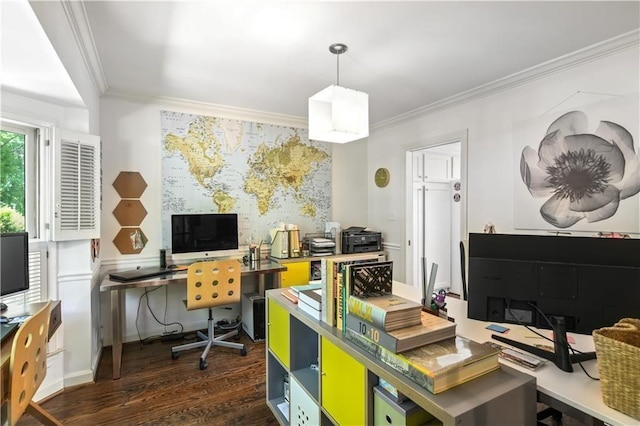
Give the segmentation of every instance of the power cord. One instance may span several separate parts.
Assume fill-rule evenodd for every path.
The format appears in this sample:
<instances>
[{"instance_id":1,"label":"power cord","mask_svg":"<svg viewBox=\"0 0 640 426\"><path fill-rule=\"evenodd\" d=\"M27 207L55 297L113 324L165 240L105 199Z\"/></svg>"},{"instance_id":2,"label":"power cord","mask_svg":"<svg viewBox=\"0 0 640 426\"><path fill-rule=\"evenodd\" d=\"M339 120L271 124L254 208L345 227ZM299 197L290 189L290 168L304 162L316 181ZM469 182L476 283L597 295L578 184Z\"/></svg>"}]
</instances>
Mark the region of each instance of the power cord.
<instances>
[{"instance_id":1,"label":"power cord","mask_svg":"<svg viewBox=\"0 0 640 426\"><path fill-rule=\"evenodd\" d=\"M582 354L583 352L573 348L571 345L557 329L546 315L534 304L528 301L527 304L535 309L543 318L550 327L554 333L554 337L557 336L561 339L560 344L569 350L574 354ZM555 344L554 340L538 332L532 328L528 325L521 322L517 315L512 312L510 303L507 303L507 309L509 313L516 321L520 325L524 327L531 332L546 340ZM587 377L593 380L600 380L599 378L591 376L586 370L581 362L577 362Z\"/></svg>"},{"instance_id":2,"label":"power cord","mask_svg":"<svg viewBox=\"0 0 640 426\"><path fill-rule=\"evenodd\" d=\"M166 331L166 326L176 325L180 326L180 329L169 332L166 334L181 334L184 332L184 328L182 324L178 322L167 323L159 320L153 311L149 303L149 294L159 289L161 287L156 287L151 290L145 289L144 293L141 294L139 300L138 304L135 324L139 340L141 346L148 342L157 340L163 337L158 335L154 336L150 336L143 339L138 326L138 322L140 314L140 310L142 303L142 298L145 297L146 301L147 308L156 322L159 324L164 326ZM165 301L165 319L166 317L166 299ZM164 286L166 290L167 286Z\"/></svg>"}]
</instances>

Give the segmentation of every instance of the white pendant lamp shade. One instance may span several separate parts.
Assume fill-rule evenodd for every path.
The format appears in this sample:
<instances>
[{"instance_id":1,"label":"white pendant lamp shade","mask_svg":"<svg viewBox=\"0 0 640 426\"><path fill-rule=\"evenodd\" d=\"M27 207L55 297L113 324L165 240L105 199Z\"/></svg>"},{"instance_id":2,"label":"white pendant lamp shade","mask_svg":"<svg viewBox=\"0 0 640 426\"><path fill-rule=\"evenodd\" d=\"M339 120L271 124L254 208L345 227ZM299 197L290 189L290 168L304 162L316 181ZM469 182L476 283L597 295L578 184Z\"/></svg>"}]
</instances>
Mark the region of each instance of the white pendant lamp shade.
<instances>
[{"instance_id":1,"label":"white pendant lamp shade","mask_svg":"<svg viewBox=\"0 0 640 426\"><path fill-rule=\"evenodd\" d=\"M331 85L309 98L308 106L309 110L309 139L335 143L346 143L368 137L369 133L368 98L368 94L339 86Z\"/></svg>"},{"instance_id":2,"label":"white pendant lamp shade","mask_svg":"<svg viewBox=\"0 0 640 426\"><path fill-rule=\"evenodd\" d=\"M345 53L348 48L344 43L335 43L329 46L329 51L337 56L337 84L329 86L309 98L308 104L309 122L309 139L319 141L335 143L345 143L369 137L368 94L340 86L339 81L339 55Z\"/></svg>"}]
</instances>

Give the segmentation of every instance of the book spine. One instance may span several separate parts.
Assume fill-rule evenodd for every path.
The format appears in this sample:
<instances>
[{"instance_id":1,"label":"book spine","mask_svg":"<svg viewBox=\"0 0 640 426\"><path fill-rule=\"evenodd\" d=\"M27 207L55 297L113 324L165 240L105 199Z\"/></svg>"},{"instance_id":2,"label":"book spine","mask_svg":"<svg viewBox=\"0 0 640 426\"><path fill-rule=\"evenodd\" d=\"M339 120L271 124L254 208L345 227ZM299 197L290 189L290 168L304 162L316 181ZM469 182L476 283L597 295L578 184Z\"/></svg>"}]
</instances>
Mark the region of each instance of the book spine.
<instances>
[{"instance_id":1,"label":"book spine","mask_svg":"<svg viewBox=\"0 0 640 426\"><path fill-rule=\"evenodd\" d=\"M345 339L353 343L358 347L362 349L374 357L378 358L379 345L376 344L368 339L364 336L357 332L347 327L344 334Z\"/></svg>"},{"instance_id":2,"label":"book spine","mask_svg":"<svg viewBox=\"0 0 640 426\"><path fill-rule=\"evenodd\" d=\"M321 281L322 303L322 313L321 315L322 321L330 325L332 325L329 319L329 307L328 309L330 293L327 284L327 259L323 258L321 260Z\"/></svg>"},{"instance_id":3,"label":"book spine","mask_svg":"<svg viewBox=\"0 0 640 426\"><path fill-rule=\"evenodd\" d=\"M346 328L350 329L366 337L373 342L383 347L392 352L397 353L398 351L397 347L398 343L398 339L397 339L385 331L359 318L351 313L347 313L346 318Z\"/></svg>"},{"instance_id":4,"label":"book spine","mask_svg":"<svg viewBox=\"0 0 640 426\"><path fill-rule=\"evenodd\" d=\"M383 347L379 346L378 354L377 358L389 366L407 377L432 393L434 393L434 377L421 370L417 369L401 355L391 352Z\"/></svg>"},{"instance_id":5,"label":"book spine","mask_svg":"<svg viewBox=\"0 0 640 426\"><path fill-rule=\"evenodd\" d=\"M386 312L376 306L366 302L365 300L349 296L348 299L348 305L347 312L352 314L357 317L382 330L386 330L385 324Z\"/></svg>"},{"instance_id":6,"label":"book spine","mask_svg":"<svg viewBox=\"0 0 640 426\"><path fill-rule=\"evenodd\" d=\"M337 286L337 294L336 325L339 330L343 330L345 310L344 295L344 290L343 277L341 272L336 272Z\"/></svg>"}]
</instances>

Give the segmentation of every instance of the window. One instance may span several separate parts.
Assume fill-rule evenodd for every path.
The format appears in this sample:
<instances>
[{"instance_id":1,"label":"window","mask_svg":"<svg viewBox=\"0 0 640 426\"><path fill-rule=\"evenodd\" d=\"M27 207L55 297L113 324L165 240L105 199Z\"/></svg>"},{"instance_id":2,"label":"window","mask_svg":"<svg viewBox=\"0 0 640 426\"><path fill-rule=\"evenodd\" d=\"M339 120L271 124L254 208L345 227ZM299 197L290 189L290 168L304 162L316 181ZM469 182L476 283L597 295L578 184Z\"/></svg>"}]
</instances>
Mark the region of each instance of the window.
<instances>
[{"instance_id":1,"label":"window","mask_svg":"<svg viewBox=\"0 0 640 426\"><path fill-rule=\"evenodd\" d=\"M29 269L30 287L27 292L4 297L3 302L10 304L32 303L47 299L47 245L45 241L41 241L42 229L41 220L42 198L40 192L41 185L40 180L44 174L41 165L42 148L39 136L41 129L24 125L1 122L0 127L0 232L17 232L26 230L29 234Z\"/></svg>"}]
</instances>

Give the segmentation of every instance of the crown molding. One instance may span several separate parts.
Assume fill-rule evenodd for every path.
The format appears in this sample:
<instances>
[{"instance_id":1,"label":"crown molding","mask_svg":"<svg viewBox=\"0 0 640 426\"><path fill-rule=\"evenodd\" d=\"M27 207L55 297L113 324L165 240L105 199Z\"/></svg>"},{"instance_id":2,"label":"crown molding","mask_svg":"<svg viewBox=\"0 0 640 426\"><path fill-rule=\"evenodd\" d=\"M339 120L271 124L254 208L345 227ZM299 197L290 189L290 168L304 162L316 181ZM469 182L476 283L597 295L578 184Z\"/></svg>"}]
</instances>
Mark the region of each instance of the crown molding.
<instances>
[{"instance_id":1,"label":"crown molding","mask_svg":"<svg viewBox=\"0 0 640 426\"><path fill-rule=\"evenodd\" d=\"M237 119L254 122L306 129L308 128L308 123L307 118L264 111L243 108L204 102L168 97L137 94L109 89L102 96L103 99L117 99L141 103L154 103L169 107L176 107L208 115L214 115L218 117L232 119Z\"/></svg>"},{"instance_id":2,"label":"crown molding","mask_svg":"<svg viewBox=\"0 0 640 426\"><path fill-rule=\"evenodd\" d=\"M107 90L108 86L97 50L95 44L86 12L83 1L61 0L62 6L75 39L84 63L96 92L99 96Z\"/></svg>"},{"instance_id":3,"label":"crown molding","mask_svg":"<svg viewBox=\"0 0 640 426\"><path fill-rule=\"evenodd\" d=\"M571 68L579 66L628 49L637 48L640 44L640 29L638 29L573 52L543 63L458 94L377 123L371 125L371 129L377 129L397 124L431 113L495 94Z\"/></svg>"}]
</instances>

